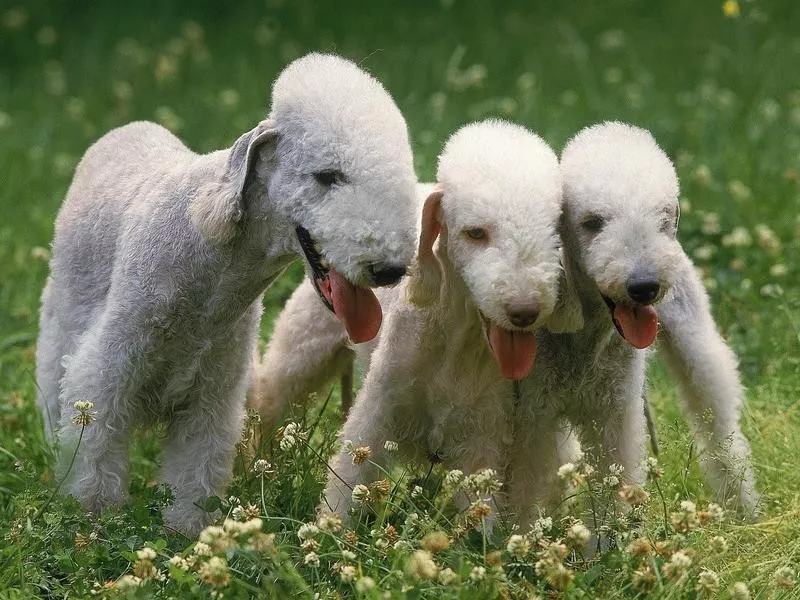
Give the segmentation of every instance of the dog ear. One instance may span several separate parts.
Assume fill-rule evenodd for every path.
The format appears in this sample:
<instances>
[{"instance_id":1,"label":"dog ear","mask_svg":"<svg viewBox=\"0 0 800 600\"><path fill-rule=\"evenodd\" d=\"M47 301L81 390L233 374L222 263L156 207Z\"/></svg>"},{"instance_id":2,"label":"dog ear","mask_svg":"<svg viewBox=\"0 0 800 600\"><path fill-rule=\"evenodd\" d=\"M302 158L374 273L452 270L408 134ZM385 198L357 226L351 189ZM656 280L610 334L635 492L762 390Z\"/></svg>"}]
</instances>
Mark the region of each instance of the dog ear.
<instances>
[{"instance_id":1,"label":"dog ear","mask_svg":"<svg viewBox=\"0 0 800 600\"><path fill-rule=\"evenodd\" d=\"M277 140L277 132L274 121L268 119L260 122L255 128L239 137L231 147L225 171L221 179L199 189L196 197L191 203L189 209L192 219L204 237L214 243L226 243L234 236L237 224L242 218L245 210L244 199L245 189L250 176L256 168L260 158L264 156L264 146Z\"/></svg>"},{"instance_id":2,"label":"dog ear","mask_svg":"<svg viewBox=\"0 0 800 600\"><path fill-rule=\"evenodd\" d=\"M409 303L422 307L431 305L439 299L442 280L442 269L438 259L433 252L433 246L436 239L440 234L442 227L439 217L443 192L435 189L426 199L423 207L420 239L415 263L414 263L406 290L406 298Z\"/></svg>"},{"instance_id":3,"label":"dog ear","mask_svg":"<svg viewBox=\"0 0 800 600\"><path fill-rule=\"evenodd\" d=\"M562 272L559 281L559 295L553 312L546 326L548 330L554 333L569 333L577 331L583 328L584 322L582 304L575 284L574 267L571 263L566 248L562 248L561 255Z\"/></svg>"}]
</instances>

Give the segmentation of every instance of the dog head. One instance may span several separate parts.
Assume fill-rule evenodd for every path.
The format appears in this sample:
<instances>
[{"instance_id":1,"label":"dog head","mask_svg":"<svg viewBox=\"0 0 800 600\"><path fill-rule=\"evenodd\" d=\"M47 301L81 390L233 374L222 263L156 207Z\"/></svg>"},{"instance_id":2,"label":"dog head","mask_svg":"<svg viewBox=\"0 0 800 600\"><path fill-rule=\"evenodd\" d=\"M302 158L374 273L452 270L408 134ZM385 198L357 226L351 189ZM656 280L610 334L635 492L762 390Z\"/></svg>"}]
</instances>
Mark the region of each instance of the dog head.
<instances>
[{"instance_id":1,"label":"dog head","mask_svg":"<svg viewBox=\"0 0 800 600\"><path fill-rule=\"evenodd\" d=\"M558 310L561 275L561 242L557 230L561 209L561 184L557 157L542 139L524 128L501 121L490 120L466 126L451 137L439 159L437 188L425 200L416 272L409 283L408 298L412 303L425 306L442 300L458 286L463 286L463 294L479 311L489 345L504 376L511 379L522 379L532 368L536 351L535 330L549 323ZM434 254L433 243L438 234L440 240L438 251Z\"/></svg>"},{"instance_id":2,"label":"dog head","mask_svg":"<svg viewBox=\"0 0 800 600\"><path fill-rule=\"evenodd\" d=\"M672 163L648 131L617 122L608 122L589 127L580 132L567 144L561 159L561 169L564 185L564 236L568 252L586 277L595 285L609 308L612 320L620 334L634 347L643 348L653 343L657 330L657 315L655 307L670 290L676 262L682 251L676 237L679 216L678 179Z\"/></svg>"},{"instance_id":3,"label":"dog head","mask_svg":"<svg viewBox=\"0 0 800 600\"><path fill-rule=\"evenodd\" d=\"M370 340L377 333L381 320L380 304L368 288L394 284L400 280L413 256L416 238L415 193L416 180L406 124L398 108L381 84L349 61L330 55L310 54L289 64L274 83L271 115L235 143L231 151L227 178L231 191L229 203L221 205L219 224L210 227L224 232L241 213L256 218L278 218L289 224L296 238L295 250L306 257L306 270L324 302L343 320L354 342Z\"/></svg>"}]
</instances>

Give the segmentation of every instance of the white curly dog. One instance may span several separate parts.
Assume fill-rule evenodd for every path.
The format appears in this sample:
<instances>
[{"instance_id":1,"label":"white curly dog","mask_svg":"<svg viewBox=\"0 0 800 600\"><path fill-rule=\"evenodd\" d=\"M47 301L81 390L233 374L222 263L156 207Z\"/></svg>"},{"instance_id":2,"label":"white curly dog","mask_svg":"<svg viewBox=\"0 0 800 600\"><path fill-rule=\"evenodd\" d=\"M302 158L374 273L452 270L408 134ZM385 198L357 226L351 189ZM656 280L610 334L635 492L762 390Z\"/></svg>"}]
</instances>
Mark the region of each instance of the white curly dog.
<instances>
[{"instance_id":1,"label":"white curly dog","mask_svg":"<svg viewBox=\"0 0 800 600\"><path fill-rule=\"evenodd\" d=\"M447 467L469 473L492 467L502 478L507 462L506 450L514 436L512 381L522 379L533 367L537 352L536 331L546 326L553 329L576 328L571 319L579 317L577 300L563 295L561 244L557 231L561 208L561 187L556 156L542 139L519 126L499 121L488 121L466 126L452 136L439 159L438 184L424 202L416 269L397 290L381 294L388 316L374 348L365 380L343 429L341 438L372 449L372 462L356 466L345 448L333 459L323 507L347 517L352 503L351 492L356 484L371 482L379 473L374 465L387 465L390 457L384 446L386 440L396 441L403 456L415 461L439 460Z\"/></svg>"},{"instance_id":2,"label":"white curly dog","mask_svg":"<svg viewBox=\"0 0 800 600\"><path fill-rule=\"evenodd\" d=\"M580 332L567 334L540 333L538 367L521 383L520 424L509 474L509 506L523 524L530 518L532 507L547 501L559 463L556 432L564 418L573 425L584 448L593 454L601 470L615 463L624 467L623 479L631 483L642 483L645 427L642 397L648 346L655 340L659 315L664 329L661 347L680 384L687 412L696 429L698 445L705 451L701 460L720 499L732 502L748 516L755 514L757 499L747 443L738 426L742 393L734 356L717 331L710 313L708 300L692 264L676 239L679 210L677 174L668 158L647 131L613 121L584 129L569 142L562 155L561 170L564 183L564 221L562 232L569 275L583 304L584 327Z\"/></svg>"},{"instance_id":3,"label":"white curly dog","mask_svg":"<svg viewBox=\"0 0 800 600\"><path fill-rule=\"evenodd\" d=\"M322 300L336 313L353 339L365 341L376 334L381 322L381 308L369 287L397 283L413 257L416 244L415 179L406 123L383 86L350 62L334 56L311 54L288 65L274 84L271 114L227 149L198 156L158 124L139 122L115 129L95 143L84 155L57 219L50 276L44 290L37 360L38 399L50 435L58 434L67 461L80 439L77 457L66 486L90 510L121 504L127 500L128 442L134 424L163 420L168 424L161 479L172 487L176 498L164 521L187 534L194 534L211 519L195 502L223 492L231 474L235 444L241 435L245 397L264 290L300 252L305 253L307 270ZM75 423L75 401L93 401L97 421L83 428Z\"/></svg>"},{"instance_id":4,"label":"white curly dog","mask_svg":"<svg viewBox=\"0 0 800 600\"><path fill-rule=\"evenodd\" d=\"M738 510L746 519L758 516L760 509L748 444L740 429L739 418L744 397L735 356L717 331L704 288L691 262L675 240L678 212L678 183L674 168L648 132L618 123L605 123L588 129L576 136L564 153L560 168L565 181L565 216L562 227L569 258L568 276L577 284L586 329L573 335L540 335L538 367L523 385L526 424L518 429L509 503L524 524L540 508L550 510L562 497L554 475L572 448L554 443L564 437L558 420L565 415L578 425L585 444L601 453L604 466L614 462L626 466L628 482L641 482L644 428L641 399L646 353L636 348L650 346L656 333L656 318L662 325L657 347L678 383L684 409L693 426L702 466L719 501ZM279 318L262 363L258 366L250 398L267 419L277 420L288 403L300 400L346 370L354 354L341 323L321 312L309 285L300 285ZM289 345L311 322L315 322L315 335L304 337L297 353L289 353Z\"/></svg>"}]
</instances>

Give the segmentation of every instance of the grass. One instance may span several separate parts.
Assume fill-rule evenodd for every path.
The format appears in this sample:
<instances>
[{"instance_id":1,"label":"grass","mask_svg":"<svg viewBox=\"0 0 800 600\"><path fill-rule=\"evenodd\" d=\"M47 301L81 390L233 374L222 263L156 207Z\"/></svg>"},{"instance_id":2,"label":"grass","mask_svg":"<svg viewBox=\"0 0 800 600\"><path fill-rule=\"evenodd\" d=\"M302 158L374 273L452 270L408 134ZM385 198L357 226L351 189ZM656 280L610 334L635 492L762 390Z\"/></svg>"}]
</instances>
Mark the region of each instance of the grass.
<instances>
[{"instance_id":1,"label":"grass","mask_svg":"<svg viewBox=\"0 0 800 600\"><path fill-rule=\"evenodd\" d=\"M741 3L738 16L724 16L721 3L622 1L468 3L461 1L356 4L299 2L234 3L227 7L210 2L60 3L32 0L18 7L0 9L0 354L0 588L0 598L81 597L95 594L172 597L246 597L377 596L385 589L394 597L513 597L626 598L638 595L631 582L647 575L646 564L657 574L651 597L678 598L702 596L695 588L702 568L719 574L718 597L731 597L734 582L746 582L753 598L800 598L798 587L776 585L775 571L800 564L800 352L800 84L795 71L800 54L800 15L791 2L752 0ZM276 437L260 456L272 464L265 474L254 473L252 461L239 459L229 493L254 506L271 538L228 532L219 551L228 567L203 559L200 576L165 562L177 553L192 557L191 541L162 528L160 513L169 493L150 484L158 468L158 437L143 431L134 442L130 507L92 519L73 500L56 495L52 454L43 438L33 376L38 300L47 272L47 252L54 217L79 157L93 140L110 128L135 119L159 119L199 151L223 147L267 112L269 84L287 61L312 49L334 51L356 60L386 83L409 121L419 177L430 181L443 140L462 123L489 115L504 116L532 127L558 148L581 126L603 119L625 119L650 129L677 164L684 197L679 237L705 275L720 327L738 355L749 392L743 427L750 441L767 514L759 524L706 523L676 541L671 516L687 498L703 508L710 497L693 459L690 438L677 406L673 385L655 360L649 382L662 446L664 508L654 482L647 484L652 498L640 509L642 534L674 545L639 560L626 551L607 552L598 560L585 560L579 553L517 556L506 548L507 531L486 540L478 531L463 531L435 469L392 473L402 482L352 534L322 532L300 541L297 529L312 518L326 472L321 458L331 451L339 422L336 393L290 415L310 437L285 451ZM296 266L267 293L264 332L302 273ZM691 550L693 565L685 580L671 581L662 570L677 547ZM562 560L575 579L557 592L546 569ZM152 575L151 566L167 574L124 592L124 574ZM452 582L427 581L433 569L452 569ZM566 533L568 522L556 522L547 539L551 542ZM232 513L237 502L209 499L209 505ZM715 553L711 539L724 536L728 550ZM581 490L608 493L591 477ZM450 547L428 536L442 530ZM432 566L420 547L435 550ZM321 566L306 557L314 546ZM624 534L631 525L617 522L613 527ZM544 559L538 575L531 565Z\"/></svg>"}]
</instances>

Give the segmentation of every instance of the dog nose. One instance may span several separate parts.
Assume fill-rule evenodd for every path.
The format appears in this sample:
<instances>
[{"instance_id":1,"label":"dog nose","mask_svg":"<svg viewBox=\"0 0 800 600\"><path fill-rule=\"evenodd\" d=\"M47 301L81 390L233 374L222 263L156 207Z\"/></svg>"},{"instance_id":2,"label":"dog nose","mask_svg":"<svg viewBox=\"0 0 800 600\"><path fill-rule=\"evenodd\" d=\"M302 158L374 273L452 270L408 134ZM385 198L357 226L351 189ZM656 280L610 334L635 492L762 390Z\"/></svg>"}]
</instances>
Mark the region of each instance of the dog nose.
<instances>
[{"instance_id":1,"label":"dog nose","mask_svg":"<svg viewBox=\"0 0 800 600\"><path fill-rule=\"evenodd\" d=\"M378 287L393 285L399 282L406 272L405 266L382 263L376 263L368 266L368 270L374 285Z\"/></svg>"},{"instance_id":2,"label":"dog nose","mask_svg":"<svg viewBox=\"0 0 800 600\"><path fill-rule=\"evenodd\" d=\"M505 306L505 310L510 322L517 327L527 327L535 322L539 313L537 304L531 303L512 303Z\"/></svg>"},{"instance_id":3,"label":"dog nose","mask_svg":"<svg viewBox=\"0 0 800 600\"><path fill-rule=\"evenodd\" d=\"M660 286L659 282L651 279L632 279L627 282L627 291L630 298L635 302L642 305L649 305L656 297L660 290Z\"/></svg>"}]
</instances>

